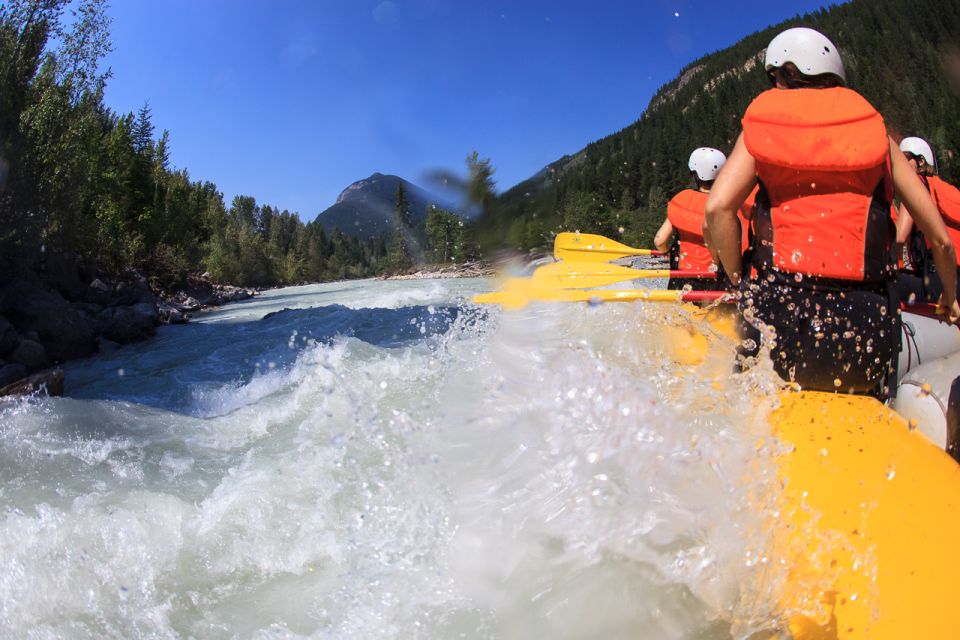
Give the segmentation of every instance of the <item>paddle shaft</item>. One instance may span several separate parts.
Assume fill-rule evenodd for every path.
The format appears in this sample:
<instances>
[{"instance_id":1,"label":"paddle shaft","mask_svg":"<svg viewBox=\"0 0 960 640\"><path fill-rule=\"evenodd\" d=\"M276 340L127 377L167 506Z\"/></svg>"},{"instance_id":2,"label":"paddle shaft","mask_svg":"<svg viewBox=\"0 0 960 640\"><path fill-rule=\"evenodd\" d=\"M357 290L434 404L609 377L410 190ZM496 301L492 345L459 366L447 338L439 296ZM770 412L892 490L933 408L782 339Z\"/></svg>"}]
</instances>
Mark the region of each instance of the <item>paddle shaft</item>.
<instances>
[{"instance_id":1,"label":"paddle shaft","mask_svg":"<svg viewBox=\"0 0 960 640\"><path fill-rule=\"evenodd\" d=\"M692 278L716 279L717 273L707 270L637 269L608 263L592 262L575 262L561 261L537 267L530 278L540 287L566 289L600 287L641 278Z\"/></svg>"}]
</instances>

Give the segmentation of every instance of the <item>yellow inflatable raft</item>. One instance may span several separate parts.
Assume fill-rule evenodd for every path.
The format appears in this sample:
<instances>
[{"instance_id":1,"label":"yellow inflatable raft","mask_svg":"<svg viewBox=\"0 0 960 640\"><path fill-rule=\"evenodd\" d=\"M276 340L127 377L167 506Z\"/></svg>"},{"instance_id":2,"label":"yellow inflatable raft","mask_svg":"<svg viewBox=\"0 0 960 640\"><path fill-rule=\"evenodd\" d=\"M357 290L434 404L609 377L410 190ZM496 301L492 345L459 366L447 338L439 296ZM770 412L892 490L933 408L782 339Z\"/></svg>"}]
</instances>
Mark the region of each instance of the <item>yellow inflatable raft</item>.
<instances>
[{"instance_id":1,"label":"yellow inflatable raft","mask_svg":"<svg viewBox=\"0 0 960 640\"><path fill-rule=\"evenodd\" d=\"M791 636L771 635L799 640L861 640L960 638L960 617L952 614L960 592L960 465L896 412L873 398L818 392L783 392L768 419L783 452L777 460L778 494L763 498L769 521L770 538L767 559L788 572L779 594L781 620L773 625L789 629ZM689 330L673 327L664 332L672 346L672 357L681 364L697 365L708 348L708 341L695 322ZM708 323L712 334L733 336L732 312L687 308L697 321Z\"/></svg>"},{"instance_id":2,"label":"yellow inflatable raft","mask_svg":"<svg viewBox=\"0 0 960 640\"><path fill-rule=\"evenodd\" d=\"M960 465L892 410L873 398L816 392L783 392L768 418L783 453L777 458L777 494L762 499L770 521L767 559L787 572L786 580L774 591L779 613L770 626L779 630L766 638L805 640L887 640L960 638L960 618L954 611L960 596ZM697 364L707 349L707 338L696 329L666 328L664 337L672 344L674 358L682 364ZM701 310L692 312L710 325L712 334L731 334L730 314Z\"/></svg>"},{"instance_id":3,"label":"yellow inflatable raft","mask_svg":"<svg viewBox=\"0 0 960 640\"><path fill-rule=\"evenodd\" d=\"M955 615L955 604L960 596L960 554L956 553L960 532L960 466L886 406L871 398L811 392L783 394L780 406L769 416L776 435L789 449L777 462L784 493L779 498L782 521L769 556L786 561L790 574L781 606L795 640L857 639L960 638L960 616Z\"/></svg>"}]
</instances>

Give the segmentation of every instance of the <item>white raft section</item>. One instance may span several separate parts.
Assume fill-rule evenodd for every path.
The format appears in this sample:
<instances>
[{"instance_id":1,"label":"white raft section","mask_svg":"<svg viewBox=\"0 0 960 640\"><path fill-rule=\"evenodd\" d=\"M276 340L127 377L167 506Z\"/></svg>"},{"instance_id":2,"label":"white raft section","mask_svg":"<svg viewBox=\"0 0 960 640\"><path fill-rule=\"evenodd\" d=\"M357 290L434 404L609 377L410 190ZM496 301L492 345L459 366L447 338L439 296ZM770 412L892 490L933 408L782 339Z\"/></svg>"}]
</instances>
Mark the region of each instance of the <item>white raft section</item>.
<instances>
[{"instance_id":1,"label":"white raft section","mask_svg":"<svg viewBox=\"0 0 960 640\"><path fill-rule=\"evenodd\" d=\"M952 382L960 373L960 329L939 320L904 312L903 317L902 345L899 360L899 385L897 397L893 401L893 408L909 421L913 421L921 432L941 448L946 447L948 401Z\"/></svg>"}]
</instances>

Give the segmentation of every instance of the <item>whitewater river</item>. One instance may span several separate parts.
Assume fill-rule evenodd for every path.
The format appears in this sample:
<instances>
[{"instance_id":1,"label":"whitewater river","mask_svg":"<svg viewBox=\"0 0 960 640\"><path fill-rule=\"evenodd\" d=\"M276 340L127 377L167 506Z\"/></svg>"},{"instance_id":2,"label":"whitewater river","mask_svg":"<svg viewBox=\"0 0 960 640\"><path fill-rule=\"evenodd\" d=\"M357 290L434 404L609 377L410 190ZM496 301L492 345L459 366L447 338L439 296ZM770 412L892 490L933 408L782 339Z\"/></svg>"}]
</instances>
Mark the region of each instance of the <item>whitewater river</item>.
<instances>
[{"instance_id":1,"label":"whitewater river","mask_svg":"<svg viewBox=\"0 0 960 640\"><path fill-rule=\"evenodd\" d=\"M730 375L731 341L711 336L708 360L696 366L679 363L668 347L667 326L706 332L676 306L650 304L542 305L511 313L469 304L470 294L492 288L489 280L421 280L336 283L276 290L198 317L189 325L161 328L155 340L67 366L67 397L0 404L0 638L707 638L742 638L771 623L771 594L755 494L769 473L758 454L768 427L752 408L775 387L769 366L738 376Z\"/></svg>"}]
</instances>

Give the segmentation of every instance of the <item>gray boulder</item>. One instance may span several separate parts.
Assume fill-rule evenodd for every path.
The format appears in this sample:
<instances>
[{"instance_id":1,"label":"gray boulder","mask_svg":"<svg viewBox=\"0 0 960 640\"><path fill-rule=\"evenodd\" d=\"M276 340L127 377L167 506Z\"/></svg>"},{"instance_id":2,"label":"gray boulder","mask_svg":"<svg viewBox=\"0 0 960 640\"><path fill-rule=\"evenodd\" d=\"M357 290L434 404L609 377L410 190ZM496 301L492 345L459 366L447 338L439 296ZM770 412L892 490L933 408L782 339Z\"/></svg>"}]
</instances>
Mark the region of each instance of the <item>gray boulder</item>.
<instances>
[{"instance_id":1,"label":"gray boulder","mask_svg":"<svg viewBox=\"0 0 960 640\"><path fill-rule=\"evenodd\" d=\"M128 306L137 302L139 297L138 291L130 284L126 282L119 282L114 289L114 298L118 306Z\"/></svg>"},{"instance_id":2,"label":"gray boulder","mask_svg":"<svg viewBox=\"0 0 960 640\"><path fill-rule=\"evenodd\" d=\"M129 280L129 284L136 293L136 302L156 304L158 299L146 278L139 272L135 270L128 270L126 276Z\"/></svg>"},{"instance_id":3,"label":"gray boulder","mask_svg":"<svg viewBox=\"0 0 960 640\"><path fill-rule=\"evenodd\" d=\"M87 288L85 296L87 301L102 306L110 306L113 302L113 295L111 286L98 278L93 280Z\"/></svg>"},{"instance_id":4,"label":"gray boulder","mask_svg":"<svg viewBox=\"0 0 960 640\"><path fill-rule=\"evenodd\" d=\"M50 285L70 300L78 300L83 298L86 288L81 280L79 263L73 255L56 252L46 252L42 265L42 270L43 279Z\"/></svg>"},{"instance_id":5,"label":"gray boulder","mask_svg":"<svg viewBox=\"0 0 960 640\"><path fill-rule=\"evenodd\" d=\"M12 324L4 317L0 315L0 357L5 355L15 348L20 339L20 336Z\"/></svg>"},{"instance_id":6,"label":"gray boulder","mask_svg":"<svg viewBox=\"0 0 960 640\"><path fill-rule=\"evenodd\" d=\"M74 308L58 293L37 289L26 283L17 281L7 286L0 295L0 310L15 327L23 332L31 331L36 332L37 341L43 345L50 360L57 362L88 356L94 352L96 347L93 322L78 310Z\"/></svg>"},{"instance_id":7,"label":"gray boulder","mask_svg":"<svg viewBox=\"0 0 960 640\"><path fill-rule=\"evenodd\" d=\"M22 377L13 383L0 387L0 397L11 396L28 395L40 391L45 391L50 396L62 396L64 391L64 371L60 369L50 369L26 377Z\"/></svg>"},{"instance_id":8,"label":"gray boulder","mask_svg":"<svg viewBox=\"0 0 960 640\"><path fill-rule=\"evenodd\" d=\"M35 371L43 368L48 364L45 350L43 346L37 342L30 340L22 340L9 356L11 362L22 364L30 371Z\"/></svg>"},{"instance_id":9,"label":"gray boulder","mask_svg":"<svg viewBox=\"0 0 960 640\"><path fill-rule=\"evenodd\" d=\"M140 303L130 306L106 308L97 318L97 325L98 333L108 340L121 344L125 344L141 341L153 336L156 332L155 325L157 317L156 307L145 303Z\"/></svg>"},{"instance_id":10,"label":"gray boulder","mask_svg":"<svg viewBox=\"0 0 960 640\"><path fill-rule=\"evenodd\" d=\"M28 375L28 370L24 365L17 363L10 363L0 367L0 387L4 387L21 379Z\"/></svg>"},{"instance_id":11,"label":"gray boulder","mask_svg":"<svg viewBox=\"0 0 960 640\"><path fill-rule=\"evenodd\" d=\"M159 322L162 324L183 324L189 321L190 315L173 305L168 303L163 303L158 307L159 315Z\"/></svg>"}]
</instances>

